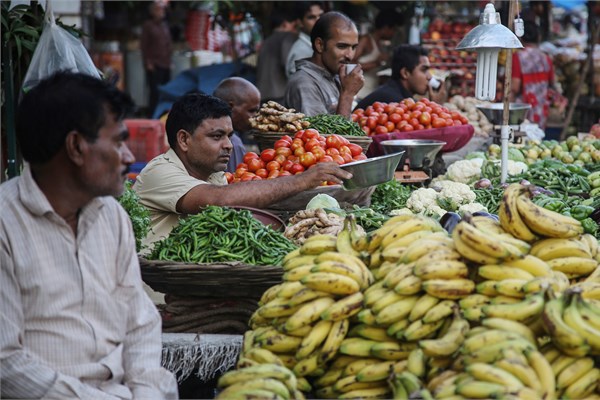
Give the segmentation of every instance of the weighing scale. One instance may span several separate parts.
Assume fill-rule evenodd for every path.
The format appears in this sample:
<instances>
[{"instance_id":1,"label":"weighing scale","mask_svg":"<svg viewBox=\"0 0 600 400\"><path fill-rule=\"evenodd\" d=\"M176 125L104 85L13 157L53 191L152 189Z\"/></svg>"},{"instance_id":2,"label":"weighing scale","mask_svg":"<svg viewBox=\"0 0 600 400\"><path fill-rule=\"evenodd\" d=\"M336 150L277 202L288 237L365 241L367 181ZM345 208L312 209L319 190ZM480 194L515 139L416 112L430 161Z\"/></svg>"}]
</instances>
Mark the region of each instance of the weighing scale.
<instances>
[{"instance_id":1,"label":"weighing scale","mask_svg":"<svg viewBox=\"0 0 600 400\"><path fill-rule=\"evenodd\" d=\"M431 179L434 173L438 174L445 173L445 166L441 158L438 154L446 143L442 141L421 139L382 140L381 145L385 153L388 154L404 151L406 155L400 162L395 174L397 180L403 183L416 184L423 183Z\"/></svg>"},{"instance_id":2,"label":"weighing scale","mask_svg":"<svg viewBox=\"0 0 600 400\"><path fill-rule=\"evenodd\" d=\"M519 103L509 103L509 116L508 120L509 132L509 141L516 143L522 143L522 138L526 136L526 133L521 130L521 124L523 123L528 112L531 108L531 104ZM501 144L501 130L503 123L503 103L491 103L493 104L478 105L476 106L486 117L493 126L493 132L490 132L490 137L492 137L495 144Z\"/></svg>"}]
</instances>

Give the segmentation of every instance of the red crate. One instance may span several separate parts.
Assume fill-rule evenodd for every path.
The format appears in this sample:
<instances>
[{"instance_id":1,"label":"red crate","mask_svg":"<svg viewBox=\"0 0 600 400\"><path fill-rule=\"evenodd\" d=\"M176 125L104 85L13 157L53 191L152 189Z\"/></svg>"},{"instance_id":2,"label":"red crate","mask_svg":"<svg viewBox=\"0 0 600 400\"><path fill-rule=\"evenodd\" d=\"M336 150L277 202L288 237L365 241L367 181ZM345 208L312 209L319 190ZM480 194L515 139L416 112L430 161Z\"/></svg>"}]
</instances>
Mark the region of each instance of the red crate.
<instances>
[{"instance_id":1,"label":"red crate","mask_svg":"<svg viewBox=\"0 0 600 400\"><path fill-rule=\"evenodd\" d=\"M169 148L164 125L160 120L148 119L127 119L124 121L129 133L129 139L126 143L136 158L136 162L147 162L158 155L163 153Z\"/></svg>"}]
</instances>

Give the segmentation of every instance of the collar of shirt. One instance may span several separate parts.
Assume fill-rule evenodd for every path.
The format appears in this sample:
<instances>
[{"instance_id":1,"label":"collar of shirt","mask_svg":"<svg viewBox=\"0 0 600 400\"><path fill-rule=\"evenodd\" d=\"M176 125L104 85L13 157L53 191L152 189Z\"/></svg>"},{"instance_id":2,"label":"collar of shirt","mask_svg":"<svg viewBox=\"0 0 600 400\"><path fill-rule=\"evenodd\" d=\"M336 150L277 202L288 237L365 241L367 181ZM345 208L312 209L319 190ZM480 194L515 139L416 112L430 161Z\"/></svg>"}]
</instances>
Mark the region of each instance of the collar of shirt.
<instances>
[{"instance_id":1,"label":"collar of shirt","mask_svg":"<svg viewBox=\"0 0 600 400\"><path fill-rule=\"evenodd\" d=\"M332 81L335 81L339 88L340 85L339 78L338 74L332 74L326 69L314 63L308 58L304 59L298 60L296 62L296 70L303 69L308 75L318 80L324 79Z\"/></svg>"},{"instance_id":2,"label":"collar of shirt","mask_svg":"<svg viewBox=\"0 0 600 400\"><path fill-rule=\"evenodd\" d=\"M25 163L25 166L19 182L19 196L24 206L34 215L39 216L43 216L50 213L62 219L55 211L44 194L39 187L33 178L31 169L28 163ZM97 215L98 211L102 206L102 202L98 198L94 198L81 210L81 214L85 213L91 215Z\"/></svg>"},{"instance_id":3,"label":"collar of shirt","mask_svg":"<svg viewBox=\"0 0 600 400\"><path fill-rule=\"evenodd\" d=\"M302 41L308 44L312 49L312 45L311 40L309 35L303 32L300 32L298 38L298 40Z\"/></svg>"},{"instance_id":4,"label":"collar of shirt","mask_svg":"<svg viewBox=\"0 0 600 400\"><path fill-rule=\"evenodd\" d=\"M171 147L163 156L166 160L175 164L179 168L183 170L183 171L187 171L183 163L174 150ZM213 184L222 185L227 183L227 180L225 176L225 171L221 172L216 172L210 175L207 181L208 182Z\"/></svg>"}]
</instances>

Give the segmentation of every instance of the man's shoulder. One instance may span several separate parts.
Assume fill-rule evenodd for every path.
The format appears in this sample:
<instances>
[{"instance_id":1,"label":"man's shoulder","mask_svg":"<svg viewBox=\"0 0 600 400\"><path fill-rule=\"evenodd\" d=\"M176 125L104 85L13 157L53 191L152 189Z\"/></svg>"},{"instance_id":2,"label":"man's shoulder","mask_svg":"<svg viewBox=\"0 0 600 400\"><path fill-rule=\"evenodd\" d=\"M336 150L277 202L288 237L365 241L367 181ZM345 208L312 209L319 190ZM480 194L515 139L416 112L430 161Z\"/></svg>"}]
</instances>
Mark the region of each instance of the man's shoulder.
<instances>
[{"instance_id":1,"label":"man's shoulder","mask_svg":"<svg viewBox=\"0 0 600 400\"><path fill-rule=\"evenodd\" d=\"M0 186L0 204L2 204L2 207L0 207L0 217L6 213L12 214L11 207L18 201L19 195L19 181L23 178L19 177L15 177L6 182L2 183Z\"/></svg>"}]
</instances>

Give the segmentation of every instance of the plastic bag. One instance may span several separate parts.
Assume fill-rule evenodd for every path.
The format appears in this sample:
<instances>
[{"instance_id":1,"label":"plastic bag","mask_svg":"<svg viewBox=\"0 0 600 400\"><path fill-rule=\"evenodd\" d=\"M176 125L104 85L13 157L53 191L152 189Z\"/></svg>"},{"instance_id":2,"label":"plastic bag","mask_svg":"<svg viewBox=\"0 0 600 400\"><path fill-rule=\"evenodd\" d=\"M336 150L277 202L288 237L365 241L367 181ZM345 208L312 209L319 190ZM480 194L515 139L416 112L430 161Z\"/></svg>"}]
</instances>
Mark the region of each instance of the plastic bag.
<instances>
[{"instance_id":1,"label":"plastic bag","mask_svg":"<svg viewBox=\"0 0 600 400\"><path fill-rule=\"evenodd\" d=\"M24 79L22 87L22 92L26 92L42 80L56 72L65 70L73 72L79 72L100 78L100 74L80 40L55 23L55 19L48 0L47 4L45 18L45 25L33 55L31 62Z\"/></svg>"}]
</instances>

